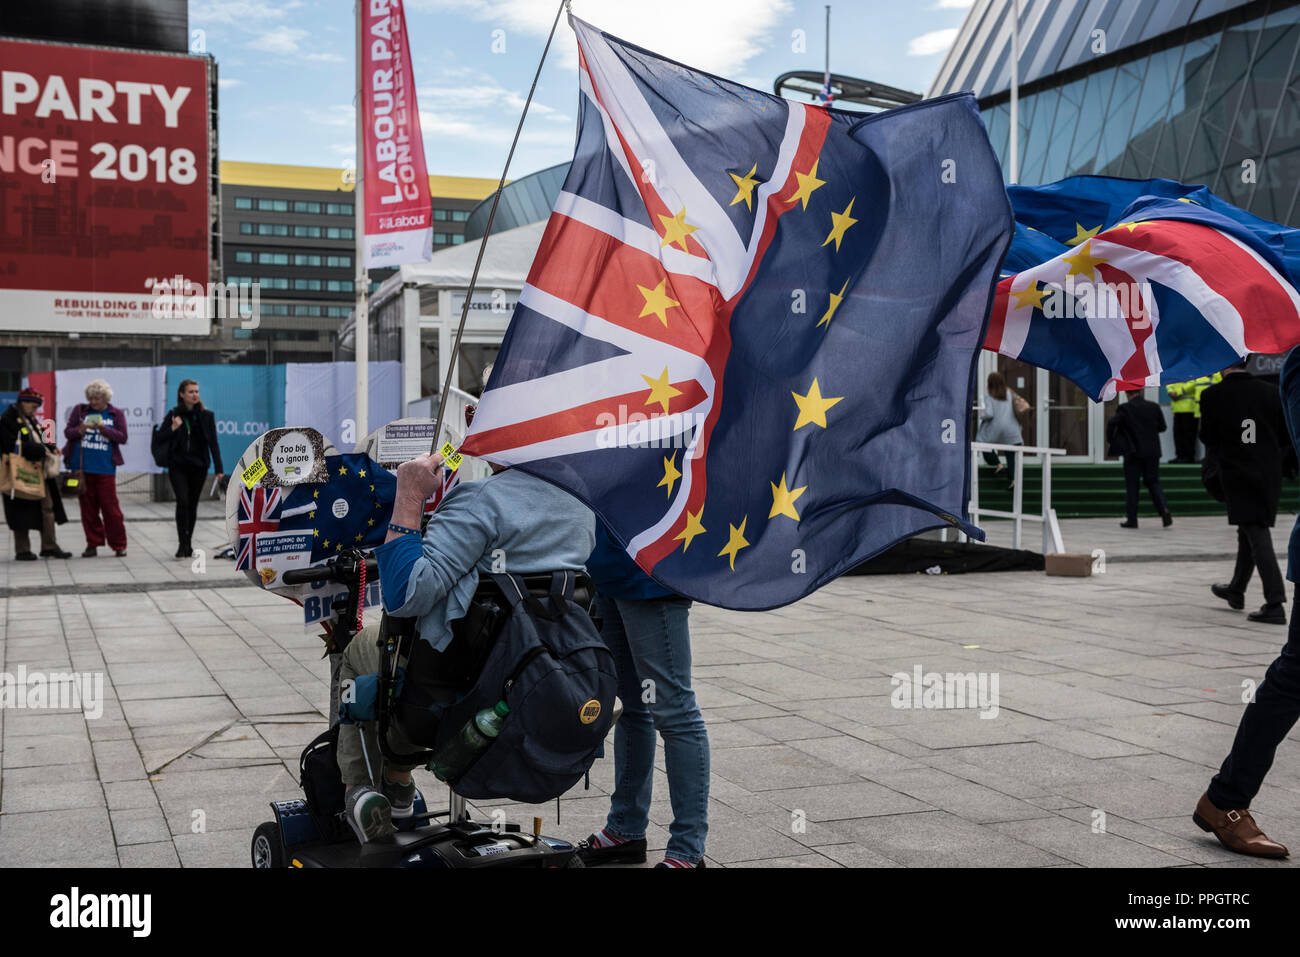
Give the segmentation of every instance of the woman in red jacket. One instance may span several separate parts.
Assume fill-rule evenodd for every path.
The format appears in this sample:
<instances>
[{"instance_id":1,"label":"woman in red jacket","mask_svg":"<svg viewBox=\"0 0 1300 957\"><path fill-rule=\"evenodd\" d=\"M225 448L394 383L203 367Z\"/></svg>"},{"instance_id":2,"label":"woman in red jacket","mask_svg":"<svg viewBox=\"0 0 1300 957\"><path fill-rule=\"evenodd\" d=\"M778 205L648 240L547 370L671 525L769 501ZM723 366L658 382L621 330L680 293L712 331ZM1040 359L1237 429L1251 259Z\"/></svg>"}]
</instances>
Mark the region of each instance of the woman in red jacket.
<instances>
[{"instance_id":1,"label":"woman in red jacket","mask_svg":"<svg viewBox=\"0 0 1300 957\"><path fill-rule=\"evenodd\" d=\"M70 440L64 451L67 468L84 472L80 500L81 518L87 544L82 557L96 557L98 547L107 543L117 557L126 557L127 542L123 518L116 491L116 468L124 462L119 446L127 442L127 425L125 412L109 403L113 393L107 381L98 378L87 385L85 391L87 402L73 407L64 435Z\"/></svg>"}]
</instances>

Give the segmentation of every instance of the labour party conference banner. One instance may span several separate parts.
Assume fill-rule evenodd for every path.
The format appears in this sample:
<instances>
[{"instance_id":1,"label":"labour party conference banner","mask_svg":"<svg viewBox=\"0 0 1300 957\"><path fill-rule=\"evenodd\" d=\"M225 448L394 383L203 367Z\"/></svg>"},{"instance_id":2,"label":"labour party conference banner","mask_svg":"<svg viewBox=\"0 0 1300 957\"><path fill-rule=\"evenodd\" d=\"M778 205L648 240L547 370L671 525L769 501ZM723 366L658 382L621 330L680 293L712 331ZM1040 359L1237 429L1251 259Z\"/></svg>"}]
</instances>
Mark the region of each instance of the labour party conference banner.
<instances>
[{"instance_id":1,"label":"labour party conference banner","mask_svg":"<svg viewBox=\"0 0 1300 957\"><path fill-rule=\"evenodd\" d=\"M1016 219L1015 239L1004 263L984 348L1054 371L1079 385L1094 401L1112 398L1115 392L1190 380L1219 371L1251 352L1281 353L1300 341L1300 230L1263 220L1215 196L1206 187L1159 179L1140 181L1098 176L1077 176L1042 186L1008 188Z\"/></svg>"},{"instance_id":2,"label":"labour party conference banner","mask_svg":"<svg viewBox=\"0 0 1300 957\"><path fill-rule=\"evenodd\" d=\"M983 537L966 523L969 458L967 435L973 375L998 265L1011 237L1012 219L1000 172L970 93L940 98L871 116L795 103L666 61L574 19L579 45L580 128L576 152L462 451L528 471L567 489L592 506L641 568L680 595L732 608L763 609L794 601L903 538L947 523Z\"/></svg>"},{"instance_id":3,"label":"labour party conference banner","mask_svg":"<svg viewBox=\"0 0 1300 957\"><path fill-rule=\"evenodd\" d=\"M402 0L361 0L361 44L362 62L360 100L363 111L364 135L364 230L366 267L394 266L431 259L432 252L431 200Z\"/></svg>"},{"instance_id":4,"label":"labour party conference banner","mask_svg":"<svg viewBox=\"0 0 1300 957\"><path fill-rule=\"evenodd\" d=\"M81 332L112 334L207 335L212 324L204 311L171 309L175 289L208 291L211 219L209 61L207 57L0 38L0 333L38 329L52 333Z\"/></svg>"}]
</instances>

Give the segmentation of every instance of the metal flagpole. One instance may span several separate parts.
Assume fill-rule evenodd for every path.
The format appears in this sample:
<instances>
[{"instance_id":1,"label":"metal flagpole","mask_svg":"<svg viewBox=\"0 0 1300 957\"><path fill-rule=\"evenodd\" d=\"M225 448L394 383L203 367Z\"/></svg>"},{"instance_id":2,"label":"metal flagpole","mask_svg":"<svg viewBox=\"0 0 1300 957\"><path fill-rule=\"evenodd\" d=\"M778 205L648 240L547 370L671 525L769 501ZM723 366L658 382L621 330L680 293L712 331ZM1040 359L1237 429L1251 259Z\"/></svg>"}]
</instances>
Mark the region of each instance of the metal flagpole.
<instances>
[{"instance_id":1,"label":"metal flagpole","mask_svg":"<svg viewBox=\"0 0 1300 957\"><path fill-rule=\"evenodd\" d=\"M824 76L824 84L826 100L826 105L829 106L831 93L830 86L829 55L830 29L830 12L831 8L829 4L825 5L826 22L825 49Z\"/></svg>"},{"instance_id":2,"label":"metal flagpole","mask_svg":"<svg viewBox=\"0 0 1300 957\"><path fill-rule=\"evenodd\" d=\"M1010 125L1009 152L1009 184L1018 184L1019 161L1018 152L1018 134L1019 130L1018 117L1019 56L1020 52L1019 37L1019 0L1011 0L1012 12L1012 54L1009 121Z\"/></svg>"},{"instance_id":3,"label":"metal flagpole","mask_svg":"<svg viewBox=\"0 0 1300 957\"><path fill-rule=\"evenodd\" d=\"M368 357L369 335L368 310L368 273L365 250L364 175L364 138L365 106L362 71L363 33L362 0L356 3L356 126L354 202L354 232L356 261L355 288L356 298L354 318L355 402L355 426L357 441L364 440L368 433Z\"/></svg>"},{"instance_id":4,"label":"metal flagpole","mask_svg":"<svg viewBox=\"0 0 1300 957\"><path fill-rule=\"evenodd\" d=\"M561 0L537 68L511 144L494 198L466 293L456 334L448 361L448 369L442 388L431 451L438 452L442 429L445 419L446 404L467 317L478 274L509 168L540 74L562 12L568 8L569 0Z\"/></svg>"}]
</instances>

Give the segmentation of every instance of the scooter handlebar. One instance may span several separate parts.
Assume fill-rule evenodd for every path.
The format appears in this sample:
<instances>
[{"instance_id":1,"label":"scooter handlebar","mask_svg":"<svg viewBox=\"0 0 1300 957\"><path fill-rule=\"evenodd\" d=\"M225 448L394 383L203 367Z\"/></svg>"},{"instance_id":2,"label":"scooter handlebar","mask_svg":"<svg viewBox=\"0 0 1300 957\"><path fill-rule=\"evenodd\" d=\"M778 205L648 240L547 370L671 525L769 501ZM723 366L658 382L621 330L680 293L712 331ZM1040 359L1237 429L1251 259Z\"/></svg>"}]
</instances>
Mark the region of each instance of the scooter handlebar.
<instances>
[{"instance_id":1,"label":"scooter handlebar","mask_svg":"<svg viewBox=\"0 0 1300 957\"><path fill-rule=\"evenodd\" d=\"M304 569L287 571L282 574L281 581L287 585L306 584L321 581L341 581L342 572L334 563ZM365 561L367 581L379 572L376 559L370 558Z\"/></svg>"}]
</instances>

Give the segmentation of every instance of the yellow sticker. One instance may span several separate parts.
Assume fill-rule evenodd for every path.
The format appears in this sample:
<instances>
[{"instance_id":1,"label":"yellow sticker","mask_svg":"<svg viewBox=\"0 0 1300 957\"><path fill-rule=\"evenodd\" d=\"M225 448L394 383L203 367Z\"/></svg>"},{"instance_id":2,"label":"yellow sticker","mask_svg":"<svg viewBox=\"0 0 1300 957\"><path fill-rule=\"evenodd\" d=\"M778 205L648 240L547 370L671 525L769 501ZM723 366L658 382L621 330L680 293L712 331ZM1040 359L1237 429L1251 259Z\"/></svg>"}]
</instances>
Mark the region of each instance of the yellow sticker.
<instances>
[{"instance_id":1,"label":"yellow sticker","mask_svg":"<svg viewBox=\"0 0 1300 957\"><path fill-rule=\"evenodd\" d=\"M579 717L582 724L591 724L599 717L601 710L601 703L596 699L591 699L582 705L580 709Z\"/></svg>"},{"instance_id":2,"label":"yellow sticker","mask_svg":"<svg viewBox=\"0 0 1300 957\"><path fill-rule=\"evenodd\" d=\"M456 451L456 447L450 442L446 442L439 450L443 458L444 465L452 471L456 471L463 462L463 456Z\"/></svg>"},{"instance_id":3,"label":"yellow sticker","mask_svg":"<svg viewBox=\"0 0 1300 957\"><path fill-rule=\"evenodd\" d=\"M69 478L66 482L66 487L72 488L73 487L77 487L80 481L75 478Z\"/></svg>"},{"instance_id":4,"label":"yellow sticker","mask_svg":"<svg viewBox=\"0 0 1300 957\"><path fill-rule=\"evenodd\" d=\"M25 435L29 434L29 431L27 427L22 427L21 430L21 434Z\"/></svg>"},{"instance_id":5,"label":"yellow sticker","mask_svg":"<svg viewBox=\"0 0 1300 957\"><path fill-rule=\"evenodd\" d=\"M241 480L250 491L269 470L263 459L259 458L241 473Z\"/></svg>"}]
</instances>

